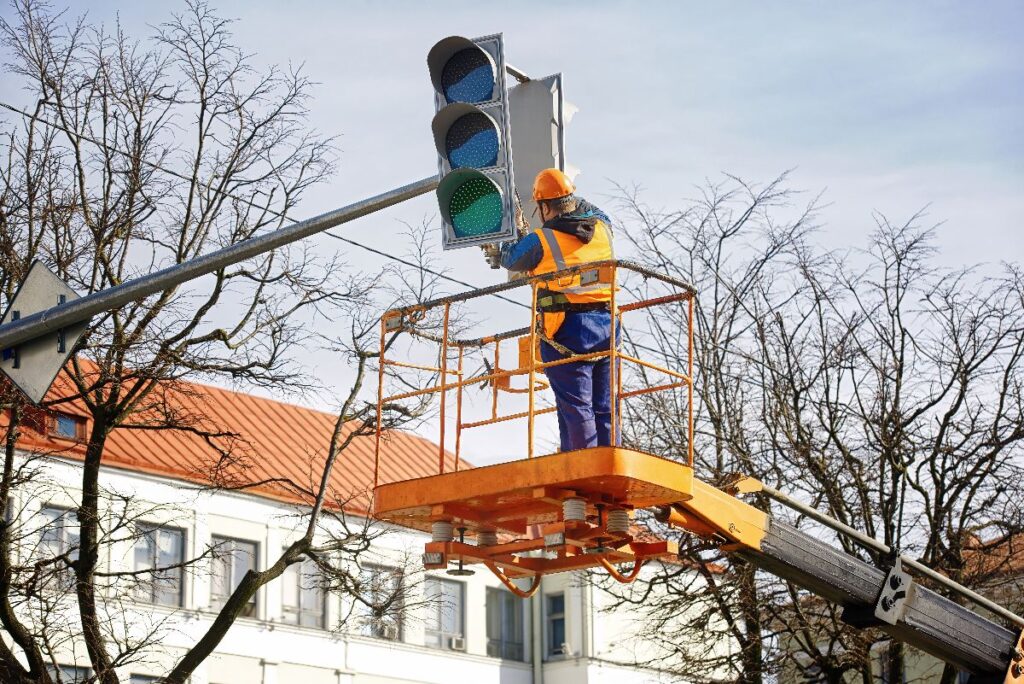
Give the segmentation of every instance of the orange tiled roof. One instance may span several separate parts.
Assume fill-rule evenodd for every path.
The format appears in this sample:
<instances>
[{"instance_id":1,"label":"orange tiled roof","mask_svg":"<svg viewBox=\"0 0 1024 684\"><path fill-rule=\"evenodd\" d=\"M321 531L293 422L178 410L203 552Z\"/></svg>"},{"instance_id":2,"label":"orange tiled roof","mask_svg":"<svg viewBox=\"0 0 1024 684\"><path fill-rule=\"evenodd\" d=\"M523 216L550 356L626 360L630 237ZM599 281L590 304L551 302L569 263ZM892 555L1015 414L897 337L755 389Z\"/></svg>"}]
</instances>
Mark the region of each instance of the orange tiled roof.
<instances>
[{"instance_id":1,"label":"orange tiled roof","mask_svg":"<svg viewBox=\"0 0 1024 684\"><path fill-rule=\"evenodd\" d=\"M1004 579L1010 577L1017 577L1024 581L1024 534L1017 533L1005 536L1001 538L988 540L976 539L966 549L964 555L968 571L987 579Z\"/></svg>"},{"instance_id":2,"label":"orange tiled roof","mask_svg":"<svg viewBox=\"0 0 1024 684\"><path fill-rule=\"evenodd\" d=\"M208 485L224 486L283 501L310 504L310 494L318 486L336 418L333 414L207 385L177 382L159 393L164 409L187 419L196 430L116 428L107 441L103 465ZM339 456L332 471L328 506L362 514L368 512L368 495L373 485L374 437L357 437ZM385 435L380 462L380 482L387 482L431 475L438 472L439 446L412 434L395 430ZM46 430L23 430L19 446L76 460L84 459L84 444L46 434ZM63 373L47 398L54 399L72 393ZM87 418L87 412L81 404L69 403L60 405L59 411ZM452 454L446 454L446 470L453 467ZM201 431L233 434L203 435ZM133 422L145 423L138 416ZM354 429L347 425L344 434Z\"/></svg>"}]
</instances>

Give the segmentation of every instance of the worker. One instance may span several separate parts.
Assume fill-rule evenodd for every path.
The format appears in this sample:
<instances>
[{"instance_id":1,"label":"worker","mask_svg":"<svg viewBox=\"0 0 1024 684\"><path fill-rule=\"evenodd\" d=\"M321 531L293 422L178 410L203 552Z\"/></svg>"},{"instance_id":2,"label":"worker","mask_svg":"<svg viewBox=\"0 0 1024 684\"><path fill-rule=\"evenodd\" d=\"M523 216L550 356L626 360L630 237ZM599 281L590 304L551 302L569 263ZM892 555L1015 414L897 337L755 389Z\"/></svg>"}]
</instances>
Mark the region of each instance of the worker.
<instances>
[{"instance_id":1,"label":"worker","mask_svg":"<svg viewBox=\"0 0 1024 684\"><path fill-rule=\"evenodd\" d=\"M527 272L531 275L547 274L582 264L614 259L612 223L607 214L575 194L575 186L559 169L549 168L536 175L532 193L544 225L539 229L522 231L518 240L504 244L501 249L501 265L513 272ZM538 310L541 314L541 359L545 362L609 349L611 341L611 284L598 282L582 285L580 275L576 275L543 283L537 292ZM611 444L611 387L610 358L603 357L596 360L574 362L546 368L545 372L555 396L562 452Z\"/></svg>"}]
</instances>

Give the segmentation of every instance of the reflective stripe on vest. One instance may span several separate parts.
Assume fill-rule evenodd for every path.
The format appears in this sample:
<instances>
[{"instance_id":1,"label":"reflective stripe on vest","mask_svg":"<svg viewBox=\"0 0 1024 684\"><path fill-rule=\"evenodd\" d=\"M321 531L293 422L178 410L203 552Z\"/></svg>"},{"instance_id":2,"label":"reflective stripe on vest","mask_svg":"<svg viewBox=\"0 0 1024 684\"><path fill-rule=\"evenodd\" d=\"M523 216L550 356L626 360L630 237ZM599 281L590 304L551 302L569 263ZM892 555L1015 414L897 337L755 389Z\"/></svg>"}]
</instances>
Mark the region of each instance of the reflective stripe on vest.
<instances>
[{"instance_id":1,"label":"reflective stripe on vest","mask_svg":"<svg viewBox=\"0 0 1024 684\"><path fill-rule=\"evenodd\" d=\"M614 259L611 228L604 221L597 221L600 231L595 232L595 239L585 244L576 237L547 228L542 227L536 231L544 248L544 255L533 272L536 276L557 271L583 264ZM580 284L581 274L576 274L542 284L544 288L553 291L563 293L570 302L583 303L609 301L611 297L611 286L607 283L597 282L585 285ZM570 244L566 245L572 249L563 251L563 245L559 241L559 235Z\"/></svg>"}]
</instances>

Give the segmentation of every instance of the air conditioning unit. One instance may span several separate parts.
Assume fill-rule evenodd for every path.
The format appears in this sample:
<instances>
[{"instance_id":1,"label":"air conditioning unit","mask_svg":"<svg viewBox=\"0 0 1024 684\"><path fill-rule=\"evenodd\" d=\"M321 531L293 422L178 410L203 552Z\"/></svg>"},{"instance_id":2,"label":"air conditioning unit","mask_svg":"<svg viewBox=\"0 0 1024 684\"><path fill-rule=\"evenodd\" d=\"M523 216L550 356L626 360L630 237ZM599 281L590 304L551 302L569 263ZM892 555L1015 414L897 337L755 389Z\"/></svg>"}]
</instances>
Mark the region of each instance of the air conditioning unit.
<instances>
[{"instance_id":1,"label":"air conditioning unit","mask_svg":"<svg viewBox=\"0 0 1024 684\"><path fill-rule=\"evenodd\" d=\"M397 640L399 637L399 631L397 626L393 625L384 625L381 629L381 638L389 640Z\"/></svg>"},{"instance_id":2,"label":"air conditioning unit","mask_svg":"<svg viewBox=\"0 0 1024 684\"><path fill-rule=\"evenodd\" d=\"M453 636L449 638L449 648L452 650L461 651L465 651L465 641L464 637L460 636Z\"/></svg>"}]
</instances>

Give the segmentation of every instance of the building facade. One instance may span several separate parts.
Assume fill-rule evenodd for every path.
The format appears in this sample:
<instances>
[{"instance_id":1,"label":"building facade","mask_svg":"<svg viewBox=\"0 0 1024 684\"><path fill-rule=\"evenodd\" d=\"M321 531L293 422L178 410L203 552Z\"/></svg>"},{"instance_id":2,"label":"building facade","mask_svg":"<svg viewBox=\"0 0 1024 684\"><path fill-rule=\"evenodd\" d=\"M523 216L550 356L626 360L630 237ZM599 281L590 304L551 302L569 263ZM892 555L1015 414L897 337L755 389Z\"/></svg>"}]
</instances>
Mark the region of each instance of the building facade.
<instances>
[{"instance_id":1,"label":"building facade","mask_svg":"<svg viewBox=\"0 0 1024 684\"><path fill-rule=\"evenodd\" d=\"M634 636L638 627L629 611L607 612L609 598L581 572L545 577L537 594L526 600L515 596L484 568L469 577L423 571L419 560L426 535L369 522L373 542L357 564L347 561L364 600L319 585L312 562L291 566L283 576L263 587L217 648L192 677L193 684L369 684L491 682L495 684L564 683L641 683L674 681L670 663L658 663L657 647ZM186 568L176 568L126 591L112 588L105 593L105 615L128 642L148 644L118 667L122 682L151 683L207 631L219 609L248 569L263 570L306 529L309 507L273 488L257 487L240 491L213 487L182 464L192 458L176 436L146 441L123 435L124 443L113 444L101 477L106 536L100 566L105 573L128 577L154 567L171 568L190 559L204 559ZM87 427L84 416L64 412L49 416L35 440L27 439L22 454L35 470L32 481L14 492L7 516L21 529L22 556L74 554L78 538L75 512L80 500L81 462L75 450ZM254 401L265 416L252 424L248 441L257 470L253 478L285 473L287 464L309 462L312 453L279 434L301 417L306 425L329 425L334 417L310 410L205 387L215 406L210 415L231 415L233 403L251 415ZM49 618L55 638L54 659L66 682L88 674L88 657L77 633L77 618L68 584L47 587L57 607ZM337 510L317 536L338 538L367 523L359 492L366 492L364 453L357 450L337 465L334 489L348 492L353 511ZM403 451L407 476L428 474L436 465L437 446L405 435L389 445ZM34 456L45 442L50 446L44 459ZM381 609L381 597L399 597Z\"/></svg>"}]
</instances>

